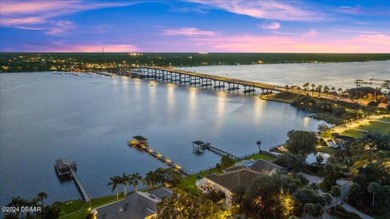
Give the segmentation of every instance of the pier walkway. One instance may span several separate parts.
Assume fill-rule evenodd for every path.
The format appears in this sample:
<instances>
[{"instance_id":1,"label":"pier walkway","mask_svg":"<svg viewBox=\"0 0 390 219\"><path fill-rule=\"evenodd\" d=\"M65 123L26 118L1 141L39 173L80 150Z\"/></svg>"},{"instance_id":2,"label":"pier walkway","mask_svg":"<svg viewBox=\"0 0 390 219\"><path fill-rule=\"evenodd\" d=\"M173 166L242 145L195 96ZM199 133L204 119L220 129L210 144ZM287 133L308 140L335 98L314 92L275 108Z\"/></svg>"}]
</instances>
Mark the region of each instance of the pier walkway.
<instances>
[{"instance_id":1,"label":"pier walkway","mask_svg":"<svg viewBox=\"0 0 390 219\"><path fill-rule=\"evenodd\" d=\"M216 147L211 145L210 143L205 143L201 141L198 140L193 142L193 152L200 153L204 153L202 152L206 149L215 153L221 156L227 156L231 158L236 160L240 160L240 158L239 157L232 154Z\"/></svg>"},{"instance_id":2,"label":"pier walkway","mask_svg":"<svg viewBox=\"0 0 390 219\"><path fill-rule=\"evenodd\" d=\"M76 184L76 185L80 192L83 198L86 202L90 202L90 200L86 192L79 179L78 178L77 174L76 174L72 168L70 170L72 178L73 178Z\"/></svg>"},{"instance_id":3,"label":"pier walkway","mask_svg":"<svg viewBox=\"0 0 390 219\"><path fill-rule=\"evenodd\" d=\"M127 145L132 146L138 148L138 149L146 152L152 156L166 164L166 165L179 172L186 176L192 175L189 172L184 169L179 165L174 163L170 158L166 157L165 158L162 154L155 151L151 148L150 148L148 144L144 144L139 146L131 144L130 140Z\"/></svg>"}]
</instances>

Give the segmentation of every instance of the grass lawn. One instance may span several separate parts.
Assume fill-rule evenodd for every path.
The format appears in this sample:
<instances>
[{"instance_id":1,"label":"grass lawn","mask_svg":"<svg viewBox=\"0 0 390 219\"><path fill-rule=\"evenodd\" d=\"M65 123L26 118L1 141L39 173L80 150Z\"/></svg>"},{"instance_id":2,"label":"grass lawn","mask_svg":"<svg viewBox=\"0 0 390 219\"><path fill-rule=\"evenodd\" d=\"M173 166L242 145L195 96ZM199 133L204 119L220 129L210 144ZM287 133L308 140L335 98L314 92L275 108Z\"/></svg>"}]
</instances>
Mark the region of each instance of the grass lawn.
<instances>
[{"instance_id":1,"label":"grass lawn","mask_svg":"<svg viewBox=\"0 0 390 219\"><path fill-rule=\"evenodd\" d=\"M184 178L180 186L179 187L183 189L187 188L188 189L193 190L197 190L197 188L195 184L196 180L198 180L198 178L201 178L210 174L211 173L222 173L222 170L219 168L214 168L212 169L198 173Z\"/></svg>"},{"instance_id":2,"label":"grass lawn","mask_svg":"<svg viewBox=\"0 0 390 219\"><path fill-rule=\"evenodd\" d=\"M321 152L326 153L332 155L334 154L334 149L330 147L326 146L317 146L316 149L317 152Z\"/></svg>"},{"instance_id":3,"label":"grass lawn","mask_svg":"<svg viewBox=\"0 0 390 219\"><path fill-rule=\"evenodd\" d=\"M252 155L245 158L246 159L252 159L256 160L261 159L269 161L271 161L275 160L275 158L264 154L254 154L256 155Z\"/></svg>"},{"instance_id":4,"label":"grass lawn","mask_svg":"<svg viewBox=\"0 0 390 219\"><path fill-rule=\"evenodd\" d=\"M383 134L390 134L390 124L381 122L373 122L369 124L364 126L360 127L360 129L364 129L364 130L377 132Z\"/></svg>"},{"instance_id":5,"label":"grass lawn","mask_svg":"<svg viewBox=\"0 0 390 219\"><path fill-rule=\"evenodd\" d=\"M195 184L196 180L198 180L198 178L202 178L212 173L222 173L222 169L220 168L212 168L214 169L207 170L184 178L183 181L179 187L183 189L189 189L194 191L198 191L198 190ZM264 154L257 154L246 157L245 159L255 159L253 160L263 159L268 161L272 161L276 159L275 158Z\"/></svg>"},{"instance_id":6,"label":"grass lawn","mask_svg":"<svg viewBox=\"0 0 390 219\"><path fill-rule=\"evenodd\" d=\"M70 219L76 218L84 219L88 213L89 211L89 204L84 201L78 200L74 200L72 201L68 201L61 203L62 204L60 206L65 215L61 218ZM117 195L112 195L114 196L106 196L94 199L91 199L91 209L102 206L103 205L117 201L116 196ZM123 199L123 192L122 195L119 195L119 200Z\"/></svg>"},{"instance_id":7,"label":"grass lawn","mask_svg":"<svg viewBox=\"0 0 390 219\"><path fill-rule=\"evenodd\" d=\"M349 129L349 130L343 132L342 135L343 135L355 138L362 138L363 136L363 132L358 130L353 129Z\"/></svg>"},{"instance_id":8,"label":"grass lawn","mask_svg":"<svg viewBox=\"0 0 390 219\"><path fill-rule=\"evenodd\" d=\"M383 117L385 118L381 118L380 120L388 122L390 122L390 117Z\"/></svg>"}]
</instances>

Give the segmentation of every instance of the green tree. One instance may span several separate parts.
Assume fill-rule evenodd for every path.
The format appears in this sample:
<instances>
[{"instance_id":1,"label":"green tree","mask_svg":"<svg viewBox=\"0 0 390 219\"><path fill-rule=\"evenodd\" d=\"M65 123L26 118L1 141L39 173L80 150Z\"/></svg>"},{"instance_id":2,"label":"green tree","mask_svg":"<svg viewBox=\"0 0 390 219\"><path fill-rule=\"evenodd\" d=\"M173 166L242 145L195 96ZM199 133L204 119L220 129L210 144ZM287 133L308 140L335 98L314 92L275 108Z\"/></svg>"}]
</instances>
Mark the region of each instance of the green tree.
<instances>
[{"instance_id":1,"label":"green tree","mask_svg":"<svg viewBox=\"0 0 390 219\"><path fill-rule=\"evenodd\" d=\"M372 194L372 207L376 206L375 205L375 195L379 194L381 190L381 186L376 182L371 182L368 187L368 189L367 187L368 192Z\"/></svg>"},{"instance_id":2,"label":"green tree","mask_svg":"<svg viewBox=\"0 0 390 219\"><path fill-rule=\"evenodd\" d=\"M259 153L261 154L261 146L262 142L259 140L255 143L257 144L259 149Z\"/></svg>"},{"instance_id":3,"label":"green tree","mask_svg":"<svg viewBox=\"0 0 390 219\"><path fill-rule=\"evenodd\" d=\"M235 161L235 160L230 157L226 155L225 155L221 157L220 165L222 169L224 169L233 165L234 165Z\"/></svg>"},{"instance_id":4,"label":"green tree","mask_svg":"<svg viewBox=\"0 0 390 219\"><path fill-rule=\"evenodd\" d=\"M317 142L317 138L313 132L294 130L292 130L287 133L288 137L288 139L286 142L286 148L291 152L295 154L300 154L304 156L315 151L315 146Z\"/></svg>"},{"instance_id":5,"label":"green tree","mask_svg":"<svg viewBox=\"0 0 390 219\"><path fill-rule=\"evenodd\" d=\"M341 187L337 185L333 185L331 188L330 193L332 196L336 198L341 196L341 191L342 193Z\"/></svg>"},{"instance_id":6,"label":"green tree","mask_svg":"<svg viewBox=\"0 0 390 219\"><path fill-rule=\"evenodd\" d=\"M251 183L245 190L245 193L241 188L233 198L233 206L236 206L237 213L244 214L249 218L288 218L289 215L294 215L296 208L296 204L294 199L291 194L293 192L298 188L300 181L292 177L277 175L267 176L269 175L262 175Z\"/></svg>"},{"instance_id":7,"label":"green tree","mask_svg":"<svg viewBox=\"0 0 390 219\"><path fill-rule=\"evenodd\" d=\"M211 219L218 218L217 215L220 209L214 205L212 201L208 199L203 197L202 195L198 196L192 195L184 191L179 190L175 190L172 197L166 198L161 202L157 204L158 212L158 218L165 219L171 219L194 218Z\"/></svg>"},{"instance_id":8,"label":"green tree","mask_svg":"<svg viewBox=\"0 0 390 219\"><path fill-rule=\"evenodd\" d=\"M136 192L138 189L139 183L142 182L140 183L144 184L142 176L137 172L135 173L133 173L129 178L129 185L133 185L133 186Z\"/></svg>"},{"instance_id":9,"label":"green tree","mask_svg":"<svg viewBox=\"0 0 390 219\"><path fill-rule=\"evenodd\" d=\"M42 208L43 210L44 206L44 199L47 199L48 198L48 194L45 192L39 192L41 193L37 193L39 194L37 195L41 202Z\"/></svg>"},{"instance_id":10,"label":"green tree","mask_svg":"<svg viewBox=\"0 0 390 219\"><path fill-rule=\"evenodd\" d=\"M156 185L158 183L154 171L150 171L145 175L144 180L144 181L148 186L148 187L153 189Z\"/></svg>"},{"instance_id":11,"label":"green tree","mask_svg":"<svg viewBox=\"0 0 390 219\"><path fill-rule=\"evenodd\" d=\"M119 194L118 190L117 185L120 184L121 180L121 177L119 176L115 176L110 178L110 182L106 185L111 185L112 187L112 191L116 190L117 199L119 198Z\"/></svg>"},{"instance_id":12,"label":"green tree","mask_svg":"<svg viewBox=\"0 0 390 219\"><path fill-rule=\"evenodd\" d=\"M323 213L323 211L322 206L318 204L308 203L309 204L305 204L304 209L304 211L310 215L310 216L317 217L321 216Z\"/></svg>"},{"instance_id":13,"label":"green tree","mask_svg":"<svg viewBox=\"0 0 390 219\"><path fill-rule=\"evenodd\" d=\"M127 186L129 178L129 176L124 173L123 173L121 178L120 178L118 183L123 185L124 193L124 197L126 197L127 193Z\"/></svg>"}]
</instances>

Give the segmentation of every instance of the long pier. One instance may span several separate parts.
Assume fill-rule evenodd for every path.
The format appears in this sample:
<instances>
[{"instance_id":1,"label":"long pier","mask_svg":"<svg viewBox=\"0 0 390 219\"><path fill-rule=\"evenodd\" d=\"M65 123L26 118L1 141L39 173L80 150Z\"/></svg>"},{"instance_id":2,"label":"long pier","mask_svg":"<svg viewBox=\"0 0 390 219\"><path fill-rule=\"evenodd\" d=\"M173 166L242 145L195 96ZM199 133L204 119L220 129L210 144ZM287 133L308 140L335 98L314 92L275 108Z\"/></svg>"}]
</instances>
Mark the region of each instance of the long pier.
<instances>
[{"instance_id":1,"label":"long pier","mask_svg":"<svg viewBox=\"0 0 390 219\"><path fill-rule=\"evenodd\" d=\"M210 143L205 143L201 141L198 140L193 142L193 152L196 153L203 153L204 150L208 150L217 154L221 156L227 156L231 158L236 160L240 160L240 158L239 157L232 154L216 147L211 145Z\"/></svg>"},{"instance_id":2,"label":"long pier","mask_svg":"<svg viewBox=\"0 0 390 219\"><path fill-rule=\"evenodd\" d=\"M90 200L86 192L79 179L78 178L77 174L74 172L73 168L70 168L71 175L74 180L76 185L80 192L83 198L86 202L90 202Z\"/></svg>"},{"instance_id":3,"label":"long pier","mask_svg":"<svg viewBox=\"0 0 390 219\"><path fill-rule=\"evenodd\" d=\"M122 73L123 74L135 77L150 79L158 81L170 82L187 85L205 87L210 87L216 89L224 89L230 91L235 91L241 89L244 94L250 93L254 93L258 90L261 90L261 93L267 93L271 91L285 91L285 87L276 85L259 82L238 79L222 76L206 74L170 68L145 66L130 70L130 73L126 72Z\"/></svg>"},{"instance_id":4,"label":"long pier","mask_svg":"<svg viewBox=\"0 0 390 219\"><path fill-rule=\"evenodd\" d=\"M174 163L170 158L166 157L165 158L162 154L155 151L151 148L149 146L143 145L141 146L134 146L135 147L141 150L146 152L152 156L166 164L166 165L179 172L186 176L192 175L184 169L179 165ZM132 145L129 144L129 146L132 146Z\"/></svg>"}]
</instances>

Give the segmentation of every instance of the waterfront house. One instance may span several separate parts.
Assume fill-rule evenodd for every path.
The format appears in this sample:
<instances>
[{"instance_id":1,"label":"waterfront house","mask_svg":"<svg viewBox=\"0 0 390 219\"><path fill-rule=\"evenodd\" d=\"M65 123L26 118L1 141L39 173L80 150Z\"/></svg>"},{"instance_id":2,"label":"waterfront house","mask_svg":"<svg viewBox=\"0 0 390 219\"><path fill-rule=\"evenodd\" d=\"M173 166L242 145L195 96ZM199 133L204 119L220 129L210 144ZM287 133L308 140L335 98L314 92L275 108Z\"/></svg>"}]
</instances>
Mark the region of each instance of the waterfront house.
<instances>
[{"instance_id":1,"label":"waterfront house","mask_svg":"<svg viewBox=\"0 0 390 219\"><path fill-rule=\"evenodd\" d=\"M234 189L247 186L256 178L260 176L261 174L250 169L244 168L240 169L231 171L218 175L216 174L211 174L202 179L202 183L197 186L202 186L206 185L214 190L218 191L222 191L226 197L226 201L225 203L227 207L231 207L231 201Z\"/></svg>"},{"instance_id":2,"label":"waterfront house","mask_svg":"<svg viewBox=\"0 0 390 219\"><path fill-rule=\"evenodd\" d=\"M154 190L146 192L137 191L127 196L124 200L120 201L98 208L94 209L93 212L97 213L96 217L99 219L152 219L157 217L157 203L161 202L163 198L167 197L171 197L173 194L172 190L165 188L159 188Z\"/></svg>"},{"instance_id":3,"label":"waterfront house","mask_svg":"<svg viewBox=\"0 0 390 219\"><path fill-rule=\"evenodd\" d=\"M261 174L270 175L281 173L286 173L287 171L286 169L280 166L268 161L260 159L261 160L257 160L254 164L250 166L251 170L255 171Z\"/></svg>"}]
</instances>

